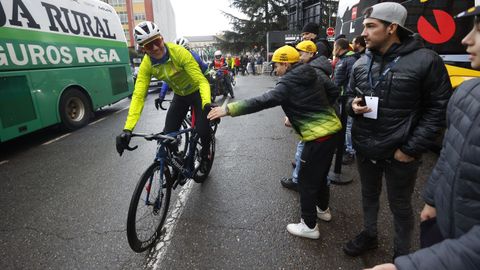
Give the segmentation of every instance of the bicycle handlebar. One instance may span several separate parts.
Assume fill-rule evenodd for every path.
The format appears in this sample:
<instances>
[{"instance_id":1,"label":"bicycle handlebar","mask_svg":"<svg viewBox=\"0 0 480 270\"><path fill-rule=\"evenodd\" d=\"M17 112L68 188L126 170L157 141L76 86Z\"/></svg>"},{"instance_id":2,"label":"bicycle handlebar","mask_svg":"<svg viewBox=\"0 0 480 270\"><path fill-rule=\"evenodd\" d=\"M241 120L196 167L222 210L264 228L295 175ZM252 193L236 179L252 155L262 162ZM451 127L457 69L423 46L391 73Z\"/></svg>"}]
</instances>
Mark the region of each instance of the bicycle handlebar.
<instances>
[{"instance_id":1,"label":"bicycle handlebar","mask_svg":"<svg viewBox=\"0 0 480 270\"><path fill-rule=\"evenodd\" d=\"M167 141L176 142L177 139L174 137L162 134L162 133L151 134L137 133L132 133L132 137L142 137L148 141L157 140L163 140Z\"/></svg>"},{"instance_id":2,"label":"bicycle handlebar","mask_svg":"<svg viewBox=\"0 0 480 270\"><path fill-rule=\"evenodd\" d=\"M132 132L131 137L141 137L148 141L157 140L157 141L161 140L168 141L171 143L175 143L177 142L177 138L171 136L165 135L161 133L153 134L133 133ZM128 146L125 147L125 150L132 151L138 148L138 145L132 147Z\"/></svg>"},{"instance_id":3,"label":"bicycle handlebar","mask_svg":"<svg viewBox=\"0 0 480 270\"><path fill-rule=\"evenodd\" d=\"M160 101L159 107L163 110L167 110L167 108L163 107L163 102L167 101L171 102L173 100L168 100L164 99Z\"/></svg>"}]
</instances>

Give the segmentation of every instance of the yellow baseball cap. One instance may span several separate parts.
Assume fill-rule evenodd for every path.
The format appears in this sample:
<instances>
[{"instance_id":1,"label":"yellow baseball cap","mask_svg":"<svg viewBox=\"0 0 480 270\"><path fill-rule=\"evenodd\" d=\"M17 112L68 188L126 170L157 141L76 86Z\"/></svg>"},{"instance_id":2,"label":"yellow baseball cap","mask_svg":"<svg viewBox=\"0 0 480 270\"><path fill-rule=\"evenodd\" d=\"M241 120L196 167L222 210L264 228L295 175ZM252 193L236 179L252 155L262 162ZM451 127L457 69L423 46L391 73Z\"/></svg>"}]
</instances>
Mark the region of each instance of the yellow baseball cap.
<instances>
[{"instance_id":1,"label":"yellow baseball cap","mask_svg":"<svg viewBox=\"0 0 480 270\"><path fill-rule=\"evenodd\" d=\"M286 45L277 49L274 53L272 59L273 62L278 62L295 63L299 61L300 55L298 51L294 48L292 46Z\"/></svg>"},{"instance_id":2,"label":"yellow baseball cap","mask_svg":"<svg viewBox=\"0 0 480 270\"><path fill-rule=\"evenodd\" d=\"M296 49L298 49L298 50L310 53L315 53L317 52L317 48L315 44L312 41L308 40L304 40L296 45Z\"/></svg>"}]
</instances>

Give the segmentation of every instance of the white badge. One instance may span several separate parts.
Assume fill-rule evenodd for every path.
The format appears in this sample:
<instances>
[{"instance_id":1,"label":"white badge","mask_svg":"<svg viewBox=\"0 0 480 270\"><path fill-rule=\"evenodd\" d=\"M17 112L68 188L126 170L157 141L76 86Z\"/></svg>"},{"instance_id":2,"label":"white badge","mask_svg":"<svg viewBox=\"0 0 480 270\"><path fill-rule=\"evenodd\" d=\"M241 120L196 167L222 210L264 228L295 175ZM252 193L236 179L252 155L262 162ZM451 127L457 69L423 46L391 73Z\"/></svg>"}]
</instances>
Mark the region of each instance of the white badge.
<instances>
[{"instance_id":1,"label":"white badge","mask_svg":"<svg viewBox=\"0 0 480 270\"><path fill-rule=\"evenodd\" d=\"M364 117L373 119L377 119L378 106L379 98L375 96L365 96L366 106L371 109L371 112L365 113L363 115Z\"/></svg>"}]
</instances>

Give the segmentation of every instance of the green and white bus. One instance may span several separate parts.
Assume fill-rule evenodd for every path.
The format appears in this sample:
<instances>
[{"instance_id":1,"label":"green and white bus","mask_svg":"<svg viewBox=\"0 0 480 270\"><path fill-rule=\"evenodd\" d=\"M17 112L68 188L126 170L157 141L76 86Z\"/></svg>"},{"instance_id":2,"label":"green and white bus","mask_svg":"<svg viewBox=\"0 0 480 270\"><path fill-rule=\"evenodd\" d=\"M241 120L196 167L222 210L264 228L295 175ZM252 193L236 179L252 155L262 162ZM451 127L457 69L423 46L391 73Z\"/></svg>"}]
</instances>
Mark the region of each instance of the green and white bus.
<instances>
[{"instance_id":1,"label":"green and white bus","mask_svg":"<svg viewBox=\"0 0 480 270\"><path fill-rule=\"evenodd\" d=\"M99 0L0 0L0 143L42 128L60 123L68 130L73 130L88 124L95 111L102 107L116 102L130 95L133 90L133 83L126 40L119 17L111 6Z\"/></svg>"}]
</instances>

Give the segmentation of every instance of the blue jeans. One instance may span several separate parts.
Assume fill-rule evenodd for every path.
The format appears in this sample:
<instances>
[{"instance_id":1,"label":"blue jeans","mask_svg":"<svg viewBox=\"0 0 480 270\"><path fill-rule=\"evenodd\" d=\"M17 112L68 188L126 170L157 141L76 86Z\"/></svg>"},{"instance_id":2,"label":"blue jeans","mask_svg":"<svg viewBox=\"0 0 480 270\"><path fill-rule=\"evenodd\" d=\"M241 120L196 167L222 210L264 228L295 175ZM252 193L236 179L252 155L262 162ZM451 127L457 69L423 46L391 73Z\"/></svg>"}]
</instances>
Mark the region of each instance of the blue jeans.
<instances>
[{"instance_id":1,"label":"blue jeans","mask_svg":"<svg viewBox=\"0 0 480 270\"><path fill-rule=\"evenodd\" d=\"M292 177L292 182L297 183L298 183L298 176L300 168L300 163L301 157L304 147L305 143L303 141L299 141L297 145L295 156L295 160L296 166L293 172Z\"/></svg>"},{"instance_id":2,"label":"blue jeans","mask_svg":"<svg viewBox=\"0 0 480 270\"><path fill-rule=\"evenodd\" d=\"M348 116L347 120L345 138L345 147L346 153L353 154L351 155L355 154L355 150L353 149L351 131L353 122L353 118L349 116Z\"/></svg>"}]
</instances>

